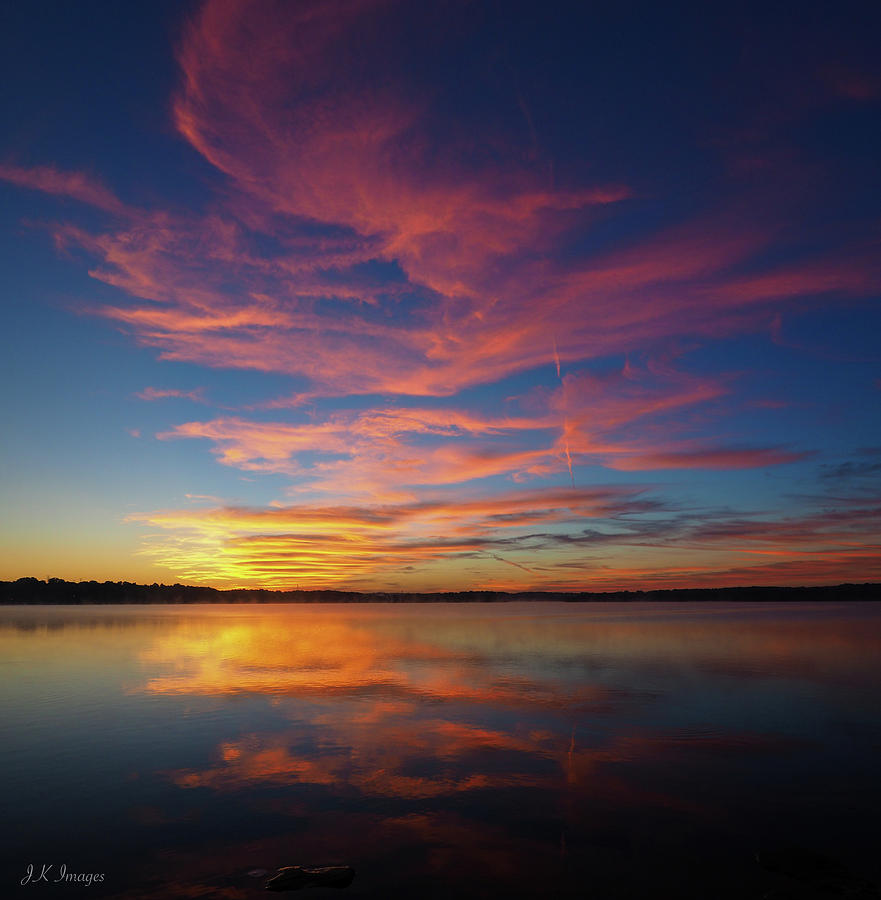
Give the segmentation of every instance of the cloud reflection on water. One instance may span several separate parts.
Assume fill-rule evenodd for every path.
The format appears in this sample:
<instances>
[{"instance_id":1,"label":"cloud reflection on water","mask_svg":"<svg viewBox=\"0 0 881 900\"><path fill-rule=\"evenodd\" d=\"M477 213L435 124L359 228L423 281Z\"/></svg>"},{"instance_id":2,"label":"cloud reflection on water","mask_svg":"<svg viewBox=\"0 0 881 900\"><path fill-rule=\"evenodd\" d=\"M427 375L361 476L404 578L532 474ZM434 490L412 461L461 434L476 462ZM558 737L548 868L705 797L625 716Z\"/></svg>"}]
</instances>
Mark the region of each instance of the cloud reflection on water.
<instances>
[{"instance_id":1,"label":"cloud reflection on water","mask_svg":"<svg viewBox=\"0 0 881 900\"><path fill-rule=\"evenodd\" d=\"M880 680L881 634L876 604L549 604L339 605L6 610L0 621L0 650L6 659L30 662L11 721L31 722L30 699L54 697L53 715L66 717L68 739L36 750L16 730L17 764L53 777L52 796L63 801L73 782L101 775L100 801L113 811L117 832L101 838L121 848L116 872L105 888L115 898L209 897L244 900L260 887L247 871L291 864L350 863L359 871L350 895L565 896L644 897L659 884L674 885L682 898L762 896L751 853L785 833L794 841L821 841L859 869L879 786L874 761L881 739L872 710Z\"/></svg>"}]
</instances>

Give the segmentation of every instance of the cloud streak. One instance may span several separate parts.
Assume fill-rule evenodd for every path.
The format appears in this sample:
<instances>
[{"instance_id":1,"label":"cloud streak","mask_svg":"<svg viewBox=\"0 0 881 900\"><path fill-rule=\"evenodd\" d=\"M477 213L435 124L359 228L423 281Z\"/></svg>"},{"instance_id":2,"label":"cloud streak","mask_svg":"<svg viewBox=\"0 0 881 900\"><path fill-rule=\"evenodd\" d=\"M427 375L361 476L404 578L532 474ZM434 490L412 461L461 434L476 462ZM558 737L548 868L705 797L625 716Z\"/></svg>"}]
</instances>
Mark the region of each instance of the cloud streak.
<instances>
[{"instance_id":1,"label":"cloud streak","mask_svg":"<svg viewBox=\"0 0 881 900\"><path fill-rule=\"evenodd\" d=\"M60 170L52 166L34 166L26 167L0 163L0 180L60 197L71 199L116 215L127 213L127 209L115 195L99 181L83 173Z\"/></svg>"},{"instance_id":2,"label":"cloud streak","mask_svg":"<svg viewBox=\"0 0 881 900\"><path fill-rule=\"evenodd\" d=\"M140 399L147 401L153 401L172 398L177 399L188 399L194 402L201 403L205 403L204 392L204 388L198 388L190 390L153 388L154 387L146 387L135 395Z\"/></svg>"}]
</instances>

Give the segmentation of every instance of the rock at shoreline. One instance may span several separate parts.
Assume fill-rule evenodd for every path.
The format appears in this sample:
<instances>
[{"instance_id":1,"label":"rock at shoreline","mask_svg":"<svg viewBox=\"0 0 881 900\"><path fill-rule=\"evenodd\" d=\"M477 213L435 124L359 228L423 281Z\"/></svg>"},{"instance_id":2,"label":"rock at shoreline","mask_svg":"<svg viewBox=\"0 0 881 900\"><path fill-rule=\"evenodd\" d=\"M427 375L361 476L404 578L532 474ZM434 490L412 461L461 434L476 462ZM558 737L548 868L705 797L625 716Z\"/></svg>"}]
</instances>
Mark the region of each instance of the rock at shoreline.
<instances>
[{"instance_id":1,"label":"rock at shoreline","mask_svg":"<svg viewBox=\"0 0 881 900\"><path fill-rule=\"evenodd\" d=\"M354 869L349 866L332 866L308 868L299 866L281 867L276 874L265 883L265 890L278 891L298 890L311 887L325 887L344 888L350 885L355 875Z\"/></svg>"}]
</instances>

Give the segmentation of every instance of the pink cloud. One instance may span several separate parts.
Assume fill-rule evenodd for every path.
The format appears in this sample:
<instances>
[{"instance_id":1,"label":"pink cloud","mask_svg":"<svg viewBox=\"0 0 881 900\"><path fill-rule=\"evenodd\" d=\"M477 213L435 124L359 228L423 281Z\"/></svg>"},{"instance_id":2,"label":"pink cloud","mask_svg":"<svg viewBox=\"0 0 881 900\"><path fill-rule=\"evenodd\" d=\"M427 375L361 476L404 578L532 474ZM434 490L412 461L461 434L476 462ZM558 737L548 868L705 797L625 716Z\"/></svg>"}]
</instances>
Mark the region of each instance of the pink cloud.
<instances>
[{"instance_id":1,"label":"pink cloud","mask_svg":"<svg viewBox=\"0 0 881 900\"><path fill-rule=\"evenodd\" d=\"M167 359L307 377L312 395L368 393L440 397L549 363L555 367L646 347L680 335L720 336L760 326L769 310L811 296L865 297L881 286L881 275L870 248L794 266L750 265L751 275L734 274L776 244L784 233L782 213L768 208L757 223L756 202L710 212L587 260L567 260L561 250L573 232L583 233L627 204L632 192L621 184L561 185L553 190L516 156L481 166L464 151L474 138L454 131L429 139L432 97L406 92L394 44L400 6L356 1L333 10L315 2L268 9L245 1L204 3L180 43L181 84L172 107L181 134L229 179L226 192L205 214L132 211L123 229L99 235L59 226L57 240L82 246L99 259L91 274L144 302L107 306L101 311ZM69 173L16 169L17 182L114 204L99 187ZM359 39L359 65L341 66L354 35L379 33L389 40ZM364 265L395 264L401 277L370 276ZM273 255L257 252L255 238L269 236L279 248ZM361 78L361 69L388 77ZM304 220L327 229L302 229Z\"/></svg>"},{"instance_id":2,"label":"pink cloud","mask_svg":"<svg viewBox=\"0 0 881 900\"><path fill-rule=\"evenodd\" d=\"M71 199L96 207L110 213L121 214L127 212L126 208L112 192L94 178L78 172L66 172L50 166L23 167L0 163L0 179L20 186Z\"/></svg>"}]
</instances>

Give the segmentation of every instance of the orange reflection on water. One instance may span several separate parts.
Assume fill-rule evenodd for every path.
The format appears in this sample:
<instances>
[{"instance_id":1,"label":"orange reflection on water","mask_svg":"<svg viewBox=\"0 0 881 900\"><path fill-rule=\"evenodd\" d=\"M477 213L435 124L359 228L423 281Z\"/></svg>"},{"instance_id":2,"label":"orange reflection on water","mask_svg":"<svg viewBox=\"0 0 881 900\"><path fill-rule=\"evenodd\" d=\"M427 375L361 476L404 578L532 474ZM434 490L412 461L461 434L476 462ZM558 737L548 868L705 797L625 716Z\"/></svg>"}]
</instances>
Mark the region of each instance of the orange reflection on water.
<instances>
[{"instance_id":1,"label":"orange reflection on water","mask_svg":"<svg viewBox=\"0 0 881 900\"><path fill-rule=\"evenodd\" d=\"M291 694L303 691L314 693L332 692L358 685L363 687L394 684L400 675L387 663L395 648L377 642L373 636L327 616L316 616L293 624L269 615L240 622L210 620L185 622L142 653L142 661L160 667L162 674L148 681L146 689L153 692L214 694L247 693Z\"/></svg>"},{"instance_id":2,"label":"orange reflection on water","mask_svg":"<svg viewBox=\"0 0 881 900\"><path fill-rule=\"evenodd\" d=\"M352 863L359 874L350 892L361 896L420 895L423 884L457 885L448 895L461 896L463 867L489 874L470 896L484 896L498 878L517 896L576 896L589 883L595 896L612 897L622 872L665 872L675 881L696 846L727 849L725 830L748 837L732 850L753 865L754 834L779 830L763 809L784 809L787 829L810 831L809 803L837 813L870 807L836 773L875 762L858 756L858 738L871 747L881 642L881 617L870 606L778 604L547 604L250 606L8 612L0 640L12 660L29 648L47 676L57 654L64 660L64 682L118 673L120 712L137 711L156 726L147 751L136 761L130 821L147 848L137 861L139 892L117 897L250 896L261 885L247 871L289 864ZM734 885L720 900L760 895L752 886ZM90 760L94 738L88 729L82 752ZM56 622L55 630L23 627L42 620ZM164 736L165 722L176 715L181 726ZM167 834L179 835L182 845L170 849ZM711 876L718 861L708 855L705 868Z\"/></svg>"},{"instance_id":3,"label":"orange reflection on water","mask_svg":"<svg viewBox=\"0 0 881 900\"><path fill-rule=\"evenodd\" d=\"M149 674L141 689L158 694L268 694L280 702L294 698L381 697L385 703L456 701L523 708L592 709L610 699L609 689L595 679L583 678L578 667L588 663L619 669L664 666L715 673L727 669L830 679L858 679L881 648L877 634L842 605L752 604L667 604L659 603L513 604L340 605L201 608L198 614L183 612L174 626L157 631L139 657ZM823 627L823 615L834 611L835 628Z\"/></svg>"},{"instance_id":4,"label":"orange reflection on water","mask_svg":"<svg viewBox=\"0 0 881 900\"><path fill-rule=\"evenodd\" d=\"M838 621L834 632L766 605L745 620L732 617L731 607L684 608L607 603L606 609L552 605L525 616L515 605L489 610L459 607L454 615L439 609L334 606L245 610L188 619L158 637L140 658L154 672L143 687L148 693L270 696L283 722L272 731L235 734L218 744L211 764L167 773L178 787L223 790L313 786L359 796L423 800L474 791L537 788L562 798L571 790L621 808L650 804L705 815L695 800L633 785L620 767L658 766L681 758L790 752L795 743L776 737L713 725L691 730L637 726L628 720L649 708L663 691L654 672L666 666L688 680L767 673L831 680L850 677L877 641L855 622ZM612 682L601 673L618 672Z\"/></svg>"},{"instance_id":5,"label":"orange reflection on water","mask_svg":"<svg viewBox=\"0 0 881 900\"><path fill-rule=\"evenodd\" d=\"M606 692L595 685L520 677L501 668L487 665L486 652L492 653L493 634L484 632L484 621L469 618L453 623L426 616L396 621L384 612L327 606L320 610L309 607L252 613L231 619L211 618L184 620L179 627L162 635L140 655L145 666L158 672L144 684L145 691L164 694L270 694L277 699L382 696L385 703L410 700L553 707L600 703ZM555 644L564 634L557 629L549 635L538 632L536 637ZM359 711L356 716L376 714Z\"/></svg>"}]
</instances>

